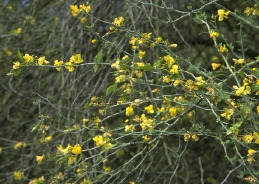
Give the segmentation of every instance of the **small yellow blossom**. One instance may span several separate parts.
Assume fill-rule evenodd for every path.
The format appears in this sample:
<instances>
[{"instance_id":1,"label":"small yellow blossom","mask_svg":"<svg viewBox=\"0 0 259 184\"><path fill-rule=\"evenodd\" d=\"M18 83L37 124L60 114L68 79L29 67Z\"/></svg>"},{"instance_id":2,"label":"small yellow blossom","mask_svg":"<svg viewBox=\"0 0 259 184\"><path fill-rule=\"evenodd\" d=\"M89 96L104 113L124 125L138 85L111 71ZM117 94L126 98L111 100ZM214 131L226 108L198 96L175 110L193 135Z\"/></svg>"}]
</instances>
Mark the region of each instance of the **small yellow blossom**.
<instances>
[{"instance_id":1,"label":"small yellow blossom","mask_svg":"<svg viewBox=\"0 0 259 184\"><path fill-rule=\"evenodd\" d=\"M36 156L36 160L38 163L39 165L41 163L44 157L44 155L40 156Z\"/></svg>"},{"instance_id":2,"label":"small yellow blossom","mask_svg":"<svg viewBox=\"0 0 259 184\"><path fill-rule=\"evenodd\" d=\"M23 176L24 178L24 173L22 172L18 172L20 171L12 173L14 174L14 180L22 180Z\"/></svg>"},{"instance_id":3,"label":"small yellow blossom","mask_svg":"<svg viewBox=\"0 0 259 184\"><path fill-rule=\"evenodd\" d=\"M200 140L198 139L200 138L196 135L198 134L195 134L191 136L193 140L194 139L196 141Z\"/></svg>"},{"instance_id":4,"label":"small yellow blossom","mask_svg":"<svg viewBox=\"0 0 259 184\"><path fill-rule=\"evenodd\" d=\"M88 13L92 10L91 9L90 5L80 5L79 7L80 11L86 11L84 12Z\"/></svg>"},{"instance_id":5,"label":"small yellow blossom","mask_svg":"<svg viewBox=\"0 0 259 184\"><path fill-rule=\"evenodd\" d=\"M170 81L169 77L167 76L163 76L163 82L165 83L169 83Z\"/></svg>"},{"instance_id":6,"label":"small yellow blossom","mask_svg":"<svg viewBox=\"0 0 259 184\"><path fill-rule=\"evenodd\" d=\"M227 52L228 50L225 44L224 44L220 46L219 51L223 53L223 52Z\"/></svg>"},{"instance_id":7,"label":"small yellow blossom","mask_svg":"<svg viewBox=\"0 0 259 184\"><path fill-rule=\"evenodd\" d=\"M28 55L30 54L25 54L23 57L26 63L27 62L30 63L28 62L33 62L34 60L33 56Z\"/></svg>"},{"instance_id":8,"label":"small yellow blossom","mask_svg":"<svg viewBox=\"0 0 259 184\"><path fill-rule=\"evenodd\" d=\"M216 63L212 63L211 65L213 70L215 70L221 66L221 64Z\"/></svg>"},{"instance_id":9,"label":"small yellow blossom","mask_svg":"<svg viewBox=\"0 0 259 184\"><path fill-rule=\"evenodd\" d=\"M137 40L139 39L135 37L133 36L132 36L130 41L128 42L132 45L135 45Z\"/></svg>"},{"instance_id":10,"label":"small yellow blossom","mask_svg":"<svg viewBox=\"0 0 259 184\"><path fill-rule=\"evenodd\" d=\"M45 56L41 57L38 59L38 64L41 65L45 64L49 64L49 60L48 62L45 58Z\"/></svg>"},{"instance_id":11,"label":"small yellow blossom","mask_svg":"<svg viewBox=\"0 0 259 184\"><path fill-rule=\"evenodd\" d=\"M144 74L140 71L134 71L135 75L139 78L141 78L143 75Z\"/></svg>"},{"instance_id":12,"label":"small yellow blossom","mask_svg":"<svg viewBox=\"0 0 259 184\"><path fill-rule=\"evenodd\" d=\"M72 16L77 17L80 12L79 7L78 9L78 5L70 5L71 12Z\"/></svg>"},{"instance_id":13,"label":"small yellow blossom","mask_svg":"<svg viewBox=\"0 0 259 184\"><path fill-rule=\"evenodd\" d=\"M143 39L150 39L152 34L152 32L148 33L142 33L141 35Z\"/></svg>"},{"instance_id":14,"label":"small yellow blossom","mask_svg":"<svg viewBox=\"0 0 259 184\"><path fill-rule=\"evenodd\" d=\"M146 142L150 141L150 139L147 135L141 137L145 140L143 141L147 141Z\"/></svg>"},{"instance_id":15,"label":"small yellow blossom","mask_svg":"<svg viewBox=\"0 0 259 184\"><path fill-rule=\"evenodd\" d=\"M103 166L103 170L106 172L109 172L111 169L111 167Z\"/></svg>"},{"instance_id":16,"label":"small yellow blossom","mask_svg":"<svg viewBox=\"0 0 259 184\"><path fill-rule=\"evenodd\" d=\"M60 68L59 66L63 65L63 61L61 61L55 60L54 62L54 66L56 66L56 68L59 72L61 70L61 66Z\"/></svg>"},{"instance_id":17,"label":"small yellow blossom","mask_svg":"<svg viewBox=\"0 0 259 184\"><path fill-rule=\"evenodd\" d=\"M80 145L78 144L77 144L73 147L72 152L73 154L78 155L82 153L82 149Z\"/></svg>"},{"instance_id":18,"label":"small yellow blossom","mask_svg":"<svg viewBox=\"0 0 259 184\"><path fill-rule=\"evenodd\" d=\"M20 62L18 60L17 62L13 62L13 69L19 69L20 67Z\"/></svg>"},{"instance_id":19,"label":"small yellow blossom","mask_svg":"<svg viewBox=\"0 0 259 184\"><path fill-rule=\"evenodd\" d=\"M244 135L242 138L246 143L250 144L252 141L254 137L250 134L246 134L248 135Z\"/></svg>"},{"instance_id":20,"label":"small yellow blossom","mask_svg":"<svg viewBox=\"0 0 259 184\"><path fill-rule=\"evenodd\" d=\"M120 60L118 59L117 58L116 63L115 61L112 65L111 63L111 68L114 68L118 70L120 69Z\"/></svg>"},{"instance_id":21,"label":"small yellow blossom","mask_svg":"<svg viewBox=\"0 0 259 184\"><path fill-rule=\"evenodd\" d=\"M14 32L16 36L20 34L22 30L22 28L17 28L19 29L14 30Z\"/></svg>"},{"instance_id":22,"label":"small yellow blossom","mask_svg":"<svg viewBox=\"0 0 259 184\"><path fill-rule=\"evenodd\" d=\"M217 40L216 39L219 35L219 33L215 31L211 31L210 34L210 38L212 38L213 40Z\"/></svg>"},{"instance_id":23,"label":"small yellow blossom","mask_svg":"<svg viewBox=\"0 0 259 184\"><path fill-rule=\"evenodd\" d=\"M74 148L69 144L67 144L69 145L65 148L64 149L62 145L57 146L58 152L59 152L65 155L69 153L68 152L72 149Z\"/></svg>"},{"instance_id":24,"label":"small yellow blossom","mask_svg":"<svg viewBox=\"0 0 259 184\"><path fill-rule=\"evenodd\" d=\"M123 17L118 17L117 19L116 17L112 23L114 25L118 26L118 27L122 26L124 19Z\"/></svg>"},{"instance_id":25,"label":"small yellow blossom","mask_svg":"<svg viewBox=\"0 0 259 184\"><path fill-rule=\"evenodd\" d=\"M168 66L168 68L172 68L171 67L175 62L174 58L173 58L169 55L164 56L163 58Z\"/></svg>"},{"instance_id":26,"label":"small yellow blossom","mask_svg":"<svg viewBox=\"0 0 259 184\"><path fill-rule=\"evenodd\" d=\"M80 19L80 23L84 25L85 27L87 24L87 17L83 17L81 18Z\"/></svg>"},{"instance_id":27,"label":"small yellow blossom","mask_svg":"<svg viewBox=\"0 0 259 184\"><path fill-rule=\"evenodd\" d=\"M126 75L120 75L116 77L115 78L116 83L120 83L126 80Z\"/></svg>"},{"instance_id":28,"label":"small yellow blossom","mask_svg":"<svg viewBox=\"0 0 259 184\"><path fill-rule=\"evenodd\" d=\"M2 147L0 147L0 156L2 152Z\"/></svg>"},{"instance_id":29,"label":"small yellow blossom","mask_svg":"<svg viewBox=\"0 0 259 184\"><path fill-rule=\"evenodd\" d=\"M17 142L14 146L14 149L17 150L22 147L26 147L26 143L21 142Z\"/></svg>"},{"instance_id":30,"label":"small yellow blossom","mask_svg":"<svg viewBox=\"0 0 259 184\"><path fill-rule=\"evenodd\" d=\"M230 120L231 117L234 113L234 109L228 108L224 108L223 111L224 109L224 113L221 114L221 116L229 120Z\"/></svg>"},{"instance_id":31,"label":"small yellow blossom","mask_svg":"<svg viewBox=\"0 0 259 184\"><path fill-rule=\"evenodd\" d=\"M90 42L94 44L95 42L96 44L96 39L94 39Z\"/></svg>"},{"instance_id":32,"label":"small yellow blossom","mask_svg":"<svg viewBox=\"0 0 259 184\"><path fill-rule=\"evenodd\" d=\"M200 77L196 77L196 82L197 80L196 85L200 86L204 84L205 82L202 76L198 76Z\"/></svg>"},{"instance_id":33,"label":"small yellow blossom","mask_svg":"<svg viewBox=\"0 0 259 184\"><path fill-rule=\"evenodd\" d=\"M170 71L171 74L178 74L179 73L178 69L178 65L173 65L171 70Z\"/></svg>"},{"instance_id":34,"label":"small yellow blossom","mask_svg":"<svg viewBox=\"0 0 259 184\"><path fill-rule=\"evenodd\" d=\"M140 68L144 67L146 65L142 62L136 62L136 65Z\"/></svg>"},{"instance_id":35,"label":"small yellow blossom","mask_svg":"<svg viewBox=\"0 0 259 184\"><path fill-rule=\"evenodd\" d=\"M146 52L141 50L139 52L139 59L142 59Z\"/></svg>"},{"instance_id":36,"label":"small yellow blossom","mask_svg":"<svg viewBox=\"0 0 259 184\"><path fill-rule=\"evenodd\" d=\"M225 12L225 10L223 9L219 9L217 12L219 17L218 20L219 21L223 21L224 19L225 17L225 19L229 17L228 16L230 12L230 11Z\"/></svg>"},{"instance_id":37,"label":"small yellow blossom","mask_svg":"<svg viewBox=\"0 0 259 184\"><path fill-rule=\"evenodd\" d=\"M76 160L77 159L73 156L70 156L68 160L68 164L70 165L74 163Z\"/></svg>"},{"instance_id":38,"label":"small yellow blossom","mask_svg":"<svg viewBox=\"0 0 259 184\"><path fill-rule=\"evenodd\" d=\"M66 62L65 64L65 68L68 69L69 72L73 72L74 71L74 67L72 66L72 62Z\"/></svg>"},{"instance_id":39,"label":"small yellow blossom","mask_svg":"<svg viewBox=\"0 0 259 184\"><path fill-rule=\"evenodd\" d=\"M178 79L174 81L173 85L176 86L177 86L182 83L182 82L183 81Z\"/></svg>"},{"instance_id":40,"label":"small yellow blossom","mask_svg":"<svg viewBox=\"0 0 259 184\"><path fill-rule=\"evenodd\" d=\"M130 106L126 108L126 113L125 111L126 116L129 116L134 115L134 110L132 106Z\"/></svg>"},{"instance_id":41,"label":"small yellow blossom","mask_svg":"<svg viewBox=\"0 0 259 184\"><path fill-rule=\"evenodd\" d=\"M163 40L162 37L158 37L156 40L157 43L162 43Z\"/></svg>"},{"instance_id":42,"label":"small yellow blossom","mask_svg":"<svg viewBox=\"0 0 259 184\"><path fill-rule=\"evenodd\" d=\"M81 54L75 54L77 55L73 55L70 59L70 63L72 63L79 64L83 62L83 60Z\"/></svg>"},{"instance_id":43,"label":"small yellow blossom","mask_svg":"<svg viewBox=\"0 0 259 184\"><path fill-rule=\"evenodd\" d=\"M243 59L237 59L233 58L232 60L236 63L234 64L243 64L245 60Z\"/></svg>"},{"instance_id":44,"label":"small yellow blossom","mask_svg":"<svg viewBox=\"0 0 259 184\"><path fill-rule=\"evenodd\" d=\"M169 110L170 115L171 117L175 117L177 114L177 108L173 107L172 106Z\"/></svg>"},{"instance_id":45,"label":"small yellow blossom","mask_svg":"<svg viewBox=\"0 0 259 184\"><path fill-rule=\"evenodd\" d=\"M135 128L136 127L132 124L130 125L126 125L124 131L127 132L134 132Z\"/></svg>"},{"instance_id":46,"label":"small yellow blossom","mask_svg":"<svg viewBox=\"0 0 259 184\"><path fill-rule=\"evenodd\" d=\"M253 137L255 144L259 144L259 136L258 132L253 132Z\"/></svg>"},{"instance_id":47,"label":"small yellow blossom","mask_svg":"<svg viewBox=\"0 0 259 184\"><path fill-rule=\"evenodd\" d=\"M187 133L184 134L184 141L187 142L187 141L191 136L187 130Z\"/></svg>"},{"instance_id":48,"label":"small yellow blossom","mask_svg":"<svg viewBox=\"0 0 259 184\"><path fill-rule=\"evenodd\" d=\"M246 160L251 164L254 160L255 161L253 157L253 154L257 151L253 149L249 149L248 152L247 156L250 157Z\"/></svg>"},{"instance_id":49,"label":"small yellow blossom","mask_svg":"<svg viewBox=\"0 0 259 184\"><path fill-rule=\"evenodd\" d=\"M168 47L176 48L177 46L177 44L169 44Z\"/></svg>"},{"instance_id":50,"label":"small yellow blossom","mask_svg":"<svg viewBox=\"0 0 259 184\"><path fill-rule=\"evenodd\" d=\"M148 114L153 114L154 113L154 109L152 104L150 105L146 107L145 106L145 110L146 110Z\"/></svg>"}]
</instances>

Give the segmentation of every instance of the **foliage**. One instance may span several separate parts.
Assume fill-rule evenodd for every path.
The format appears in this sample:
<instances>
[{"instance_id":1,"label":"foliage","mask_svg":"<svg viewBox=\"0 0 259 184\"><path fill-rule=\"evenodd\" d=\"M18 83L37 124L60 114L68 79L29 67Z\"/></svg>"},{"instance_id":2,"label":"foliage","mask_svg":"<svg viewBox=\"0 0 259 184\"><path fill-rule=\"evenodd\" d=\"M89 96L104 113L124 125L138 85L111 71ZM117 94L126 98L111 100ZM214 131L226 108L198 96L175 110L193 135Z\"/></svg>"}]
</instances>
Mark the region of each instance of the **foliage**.
<instances>
[{"instance_id":1,"label":"foliage","mask_svg":"<svg viewBox=\"0 0 259 184\"><path fill-rule=\"evenodd\" d=\"M1 181L32 183L231 183L240 182L259 183L258 158L259 131L258 127L259 107L258 99L259 89L258 55L250 36L259 31L256 21L259 15L256 1L241 1L233 5L231 1L219 3L218 0L189 2L153 1L126 1L91 1L87 3L71 2L67 4L63 1L55 3L46 2L47 6L53 8L52 17L54 22L45 31L54 30L49 38L54 45L41 46L40 42L34 41L30 50L24 46L16 50L17 57L8 76L10 89L16 94L9 94L6 101L10 101L9 109L13 111L7 113L8 120L19 132L13 131L6 125L4 137L0 139L6 142L1 147L1 169L6 177ZM34 25L34 16L24 16L23 27L13 29L12 35L24 41L29 39L28 31L37 29L40 27L28 28L25 33L26 24ZM10 95L25 97L34 102L13 100ZM67 16L57 11L58 7L66 7ZM26 80L27 89L20 87L19 80ZM27 3L36 9L44 5ZM4 5L5 10L12 12L12 6ZM49 21L48 17L42 17L44 21ZM62 36L56 38L56 31ZM23 109L17 108L24 104ZM23 113L30 114L23 117ZM10 162L11 158L17 161ZM257 40L258 35L252 39Z\"/></svg>"}]
</instances>

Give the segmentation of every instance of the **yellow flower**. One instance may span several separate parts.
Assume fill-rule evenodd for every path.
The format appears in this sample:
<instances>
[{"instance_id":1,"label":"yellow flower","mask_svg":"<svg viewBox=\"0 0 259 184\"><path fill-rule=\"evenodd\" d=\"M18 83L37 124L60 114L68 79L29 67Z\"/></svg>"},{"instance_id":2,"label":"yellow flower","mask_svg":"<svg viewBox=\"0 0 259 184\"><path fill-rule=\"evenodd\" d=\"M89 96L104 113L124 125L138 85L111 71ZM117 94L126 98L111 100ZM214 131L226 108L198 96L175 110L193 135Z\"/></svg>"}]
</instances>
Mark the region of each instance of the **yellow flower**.
<instances>
[{"instance_id":1,"label":"yellow flower","mask_svg":"<svg viewBox=\"0 0 259 184\"><path fill-rule=\"evenodd\" d=\"M200 140L199 139L199 137L195 134L191 136L193 140L194 139L196 141Z\"/></svg>"},{"instance_id":2,"label":"yellow flower","mask_svg":"<svg viewBox=\"0 0 259 184\"><path fill-rule=\"evenodd\" d=\"M178 69L178 65L173 65L171 70L170 71L171 74L178 74L179 73Z\"/></svg>"},{"instance_id":3,"label":"yellow flower","mask_svg":"<svg viewBox=\"0 0 259 184\"><path fill-rule=\"evenodd\" d=\"M109 172L111 169L111 167L103 166L103 170L106 172Z\"/></svg>"},{"instance_id":4,"label":"yellow flower","mask_svg":"<svg viewBox=\"0 0 259 184\"><path fill-rule=\"evenodd\" d=\"M27 62L33 62L34 59L33 56L28 55L30 54L25 54L23 57L26 63Z\"/></svg>"},{"instance_id":5,"label":"yellow flower","mask_svg":"<svg viewBox=\"0 0 259 184\"><path fill-rule=\"evenodd\" d=\"M147 141L146 142L150 141L150 139L147 135L141 137L145 140L143 141Z\"/></svg>"},{"instance_id":6,"label":"yellow flower","mask_svg":"<svg viewBox=\"0 0 259 184\"><path fill-rule=\"evenodd\" d=\"M77 55L73 55L70 59L71 64L72 63L79 64L83 62L83 60L81 56L81 54L75 54Z\"/></svg>"},{"instance_id":7,"label":"yellow flower","mask_svg":"<svg viewBox=\"0 0 259 184\"><path fill-rule=\"evenodd\" d=\"M36 156L36 160L38 163L39 165L41 163L44 157L44 155L40 156Z\"/></svg>"},{"instance_id":8,"label":"yellow flower","mask_svg":"<svg viewBox=\"0 0 259 184\"><path fill-rule=\"evenodd\" d=\"M157 43L161 43L163 41L162 37L158 37L156 40Z\"/></svg>"},{"instance_id":9,"label":"yellow flower","mask_svg":"<svg viewBox=\"0 0 259 184\"><path fill-rule=\"evenodd\" d=\"M173 85L176 86L177 86L182 83L182 82L183 81L178 79L174 81Z\"/></svg>"},{"instance_id":10,"label":"yellow flower","mask_svg":"<svg viewBox=\"0 0 259 184\"><path fill-rule=\"evenodd\" d=\"M22 30L22 28L17 28L19 29L14 30L14 32L16 36L20 34Z\"/></svg>"},{"instance_id":11,"label":"yellow flower","mask_svg":"<svg viewBox=\"0 0 259 184\"><path fill-rule=\"evenodd\" d=\"M177 114L177 108L173 107L172 106L169 110L170 115L171 117L175 117Z\"/></svg>"},{"instance_id":12,"label":"yellow flower","mask_svg":"<svg viewBox=\"0 0 259 184\"><path fill-rule=\"evenodd\" d=\"M72 152L73 154L78 155L82 153L82 149L80 145L78 144L77 144L73 147Z\"/></svg>"},{"instance_id":13,"label":"yellow flower","mask_svg":"<svg viewBox=\"0 0 259 184\"><path fill-rule=\"evenodd\" d=\"M126 116L129 116L134 115L134 110L132 106L130 106L126 108L126 113L125 111Z\"/></svg>"},{"instance_id":14,"label":"yellow flower","mask_svg":"<svg viewBox=\"0 0 259 184\"><path fill-rule=\"evenodd\" d=\"M116 83L120 83L124 81L125 81L126 77L126 75L119 75L119 76L115 78Z\"/></svg>"},{"instance_id":15,"label":"yellow flower","mask_svg":"<svg viewBox=\"0 0 259 184\"><path fill-rule=\"evenodd\" d=\"M225 10L223 9L219 9L217 12L219 17L218 20L218 21L222 21L225 19L223 18L228 18L228 14L229 16L230 11L225 12Z\"/></svg>"},{"instance_id":16,"label":"yellow flower","mask_svg":"<svg viewBox=\"0 0 259 184\"><path fill-rule=\"evenodd\" d=\"M172 68L171 67L175 62L175 60L169 55L164 56L163 58L168 66L168 68Z\"/></svg>"},{"instance_id":17,"label":"yellow flower","mask_svg":"<svg viewBox=\"0 0 259 184\"><path fill-rule=\"evenodd\" d=\"M177 46L177 44L169 44L168 47L176 48Z\"/></svg>"},{"instance_id":18,"label":"yellow flower","mask_svg":"<svg viewBox=\"0 0 259 184\"><path fill-rule=\"evenodd\" d=\"M18 60L17 62L13 62L13 69L19 69L20 67L20 62Z\"/></svg>"},{"instance_id":19,"label":"yellow flower","mask_svg":"<svg viewBox=\"0 0 259 184\"><path fill-rule=\"evenodd\" d=\"M2 152L2 147L0 147L0 156Z\"/></svg>"},{"instance_id":20,"label":"yellow flower","mask_svg":"<svg viewBox=\"0 0 259 184\"><path fill-rule=\"evenodd\" d=\"M148 114L153 114L154 112L154 110L153 105L148 105L150 106L145 107L145 111L146 110Z\"/></svg>"},{"instance_id":21,"label":"yellow flower","mask_svg":"<svg viewBox=\"0 0 259 184\"><path fill-rule=\"evenodd\" d=\"M112 23L114 25L118 26L119 27L123 24L124 18L122 17L118 17L117 19L116 17Z\"/></svg>"},{"instance_id":22,"label":"yellow flower","mask_svg":"<svg viewBox=\"0 0 259 184\"><path fill-rule=\"evenodd\" d=\"M146 65L142 62L137 62L136 65L140 68L144 67Z\"/></svg>"},{"instance_id":23,"label":"yellow flower","mask_svg":"<svg viewBox=\"0 0 259 184\"><path fill-rule=\"evenodd\" d=\"M251 164L254 160L255 161L253 157L253 154L257 151L253 149L249 149L248 152L247 156L250 157L246 160Z\"/></svg>"},{"instance_id":24,"label":"yellow flower","mask_svg":"<svg viewBox=\"0 0 259 184\"><path fill-rule=\"evenodd\" d=\"M217 38L219 35L219 33L215 31L211 31L210 34L210 38L213 38L211 39L216 40L216 36Z\"/></svg>"},{"instance_id":25,"label":"yellow flower","mask_svg":"<svg viewBox=\"0 0 259 184\"><path fill-rule=\"evenodd\" d=\"M54 66L56 66L56 68L59 72L61 69L61 67L57 67L63 65L63 61L61 61L55 60L54 62Z\"/></svg>"},{"instance_id":26,"label":"yellow flower","mask_svg":"<svg viewBox=\"0 0 259 184\"><path fill-rule=\"evenodd\" d=\"M230 120L231 117L234 113L234 109L224 108L223 111L224 109L224 113L221 114L221 116L229 120Z\"/></svg>"},{"instance_id":27,"label":"yellow flower","mask_svg":"<svg viewBox=\"0 0 259 184\"><path fill-rule=\"evenodd\" d=\"M215 70L222 65L217 63L212 63L211 65L213 70Z\"/></svg>"},{"instance_id":28,"label":"yellow flower","mask_svg":"<svg viewBox=\"0 0 259 184\"><path fill-rule=\"evenodd\" d=\"M134 71L135 75L139 78L141 78L143 75L141 71Z\"/></svg>"},{"instance_id":29,"label":"yellow flower","mask_svg":"<svg viewBox=\"0 0 259 184\"><path fill-rule=\"evenodd\" d=\"M244 10L245 15L246 13L248 17L251 13L252 13L253 9L254 8L246 7L245 12Z\"/></svg>"},{"instance_id":30,"label":"yellow flower","mask_svg":"<svg viewBox=\"0 0 259 184\"><path fill-rule=\"evenodd\" d=\"M227 52L228 50L225 44L224 44L220 46L219 51L222 52Z\"/></svg>"},{"instance_id":31,"label":"yellow flower","mask_svg":"<svg viewBox=\"0 0 259 184\"><path fill-rule=\"evenodd\" d=\"M148 33L142 33L141 35L143 39L150 39L152 34L152 32Z\"/></svg>"},{"instance_id":32,"label":"yellow flower","mask_svg":"<svg viewBox=\"0 0 259 184\"><path fill-rule=\"evenodd\" d=\"M205 82L202 76L198 76L200 77L196 77L197 83L196 81L196 85L200 86L204 84Z\"/></svg>"},{"instance_id":33,"label":"yellow flower","mask_svg":"<svg viewBox=\"0 0 259 184\"><path fill-rule=\"evenodd\" d=\"M84 12L88 13L92 10L91 9L90 5L85 6L87 5L80 5L79 7L80 11L86 11Z\"/></svg>"},{"instance_id":34,"label":"yellow flower","mask_svg":"<svg viewBox=\"0 0 259 184\"><path fill-rule=\"evenodd\" d=\"M170 81L171 80L167 77L169 76L163 76L163 82L165 83L169 83Z\"/></svg>"},{"instance_id":35,"label":"yellow flower","mask_svg":"<svg viewBox=\"0 0 259 184\"><path fill-rule=\"evenodd\" d=\"M116 62L115 61L112 65L111 63L111 68L114 68L118 70L120 69L120 59L117 59Z\"/></svg>"},{"instance_id":36,"label":"yellow flower","mask_svg":"<svg viewBox=\"0 0 259 184\"><path fill-rule=\"evenodd\" d=\"M45 141L48 142L51 140L52 140L52 136L47 136L46 138L45 136Z\"/></svg>"},{"instance_id":37,"label":"yellow flower","mask_svg":"<svg viewBox=\"0 0 259 184\"><path fill-rule=\"evenodd\" d=\"M242 138L243 140L249 144L251 143L254 137L250 134L246 134L248 135L244 135Z\"/></svg>"},{"instance_id":38,"label":"yellow flower","mask_svg":"<svg viewBox=\"0 0 259 184\"><path fill-rule=\"evenodd\" d=\"M94 39L90 42L94 44L95 42L96 44L96 39Z\"/></svg>"},{"instance_id":39,"label":"yellow flower","mask_svg":"<svg viewBox=\"0 0 259 184\"><path fill-rule=\"evenodd\" d=\"M24 174L23 172L15 172L13 173L14 175L14 180L21 180L23 178Z\"/></svg>"},{"instance_id":40,"label":"yellow flower","mask_svg":"<svg viewBox=\"0 0 259 184\"><path fill-rule=\"evenodd\" d=\"M191 137L188 131L186 131L188 132L184 134L184 141L187 142L187 140Z\"/></svg>"},{"instance_id":41,"label":"yellow flower","mask_svg":"<svg viewBox=\"0 0 259 184\"><path fill-rule=\"evenodd\" d=\"M72 66L72 62L66 62L65 64L65 68L68 69L69 72L73 72L74 71L74 67Z\"/></svg>"},{"instance_id":42,"label":"yellow flower","mask_svg":"<svg viewBox=\"0 0 259 184\"><path fill-rule=\"evenodd\" d=\"M244 59L237 59L233 58L232 60L236 63L234 64L243 64L244 63Z\"/></svg>"},{"instance_id":43,"label":"yellow flower","mask_svg":"<svg viewBox=\"0 0 259 184\"><path fill-rule=\"evenodd\" d=\"M124 131L127 132L134 132L135 128L136 127L132 124L130 125L126 125Z\"/></svg>"},{"instance_id":44,"label":"yellow flower","mask_svg":"<svg viewBox=\"0 0 259 184\"><path fill-rule=\"evenodd\" d=\"M135 45L137 40L139 39L135 37L133 36L132 36L130 41L128 42L132 45Z\"/></svg>"},{"instance_id":45,"label":"yellow flower","mask_svg":"<svg viewBox=\"0 0 259 184\"><path fill-rule=\"evenodd\" d=\"M253 141L257 144L259 144L259 136L258 132L253 132L253 139L256 141Z\"/></svg>"},{"instance_id":46,"label":"yellow flower","mask_svg":"<svg viewBox=\"0 0 259 184\"><path fill-rule=\"evenodd\" d=\"M41 65L45 64L49 64L49 60L48 62L45 58L45 56L41 57L38 59L38 64Z\"/></svg>"},{"instance_id":47,"label":"yellow flower","mask_svg":"<svg viewBox=\"0 0 259 184\"><path fill-rule=\"evenodd\" d=\"M57 146L59 152L65 155L73 148L69 143L68 146L65 148L64 149L62 145Z\"/></svg>"},{"instance_id":48,"label":"yellow flower","mask_svg":"<svg viewBox=\"0 0 259 184\"><path fill-rule=\"evenodd\" d=\"M26 143L21 142L17 142L14 146L15 151L16 150L22 147L26 147Z\"/></svg>"},{"instance_id":49,"label":"yellow flower","mask_svg":"<svg viewBox=\"0 0 259 184\"><path fill-rule=\"evenodd\" d=\"M145 51L140 50L139 53L139 59L142 59L145 54Z\"/></svg>"},{"instance_id":50,"label":"yellow flower","mask_svg":"<svg viewBox=\"0 0 259 184\"><path fill-rule=\"evenodd\" d=\"M78 9L78 5L70 5L71 12L72 16L77 17L80 12L79 7Z\"/></svg>"},{"instance_id":51,"label":"yellow flower","mask_svg":"<svg viewBox=\"0 0 259 184\"><path fill-rule=\"evenodd\" d=\"M76 160L77 159L73 156L70 156L68 160L68 164L70 165L74 163Z\"/></svg>"}]
</instances>

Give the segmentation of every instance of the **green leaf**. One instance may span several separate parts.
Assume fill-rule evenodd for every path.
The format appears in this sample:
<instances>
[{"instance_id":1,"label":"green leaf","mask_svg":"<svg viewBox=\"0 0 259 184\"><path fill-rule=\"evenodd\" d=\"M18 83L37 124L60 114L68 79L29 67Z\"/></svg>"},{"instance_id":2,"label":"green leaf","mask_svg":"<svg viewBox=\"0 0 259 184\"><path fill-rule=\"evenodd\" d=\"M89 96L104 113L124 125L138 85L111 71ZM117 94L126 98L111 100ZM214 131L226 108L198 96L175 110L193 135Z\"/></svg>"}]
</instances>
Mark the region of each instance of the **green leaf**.
<instances>
[{"instance_id":1,"label":"green leaf","mask_svg":"<svg viewBox=\"0 0 259 184\"><path fill-rule=\"evenodd\" d=\"M14 77L18 77L20 74L22 70L23 69L17 69L13 71L13 73Z\"/></svg>"},{"instance_id":2,"label":"green leaf","mask_svg":"<svg viewBox=\"0 0 259 184\"><path fill-rule=\"evenodd\" d=\"M102 50L102 48L94 58L94 62L96 63L93 67L94 71L97 72L99 65L97 65L101 62L103 55Z\"/></svg>"},{"instance_id":3,"label":"green leaf","mask_svg":"<svg viewBox=\"0 0 259 184\"><path fill-rule=\"evenodd\" d=\"M86 28L90 29L94 27L94 24L93 24L89 26L85 26Z\"/></svg>"},{"instance_id":4,"label":"green leaf","mask_svg":"<svg viewBox=\"0 0 259 184\"><path fill-rule=\"evenodd\" d=\"M86 103L84 106L84 108L88 108L92 105L90 103Z\"/></svg>"},{"instance_id":5,"label":"green leaf","mask_svg":"<svg viewBox=\"0 0 259 184\"><path fill-rule=\"evenodd\" d=\"M33 132L39 129L39 128L41 124L39 121L32 129L31 132Z\"/></svg>"},{"instance_id":6,"label":"green leaf","mask_svg":"<svg viewBox=\"0 0 259 184\"><path fill-rule=\"evenodd\" d=\"M143 68L144 71L150 71L154 69L154 67L149 65L145 65Z\"/></svg>"},{"instance_id":7,"label":"green leaf","mask_svg":"<svg viewBox=\"0 0 259 184\"><path fill-rule=\"evenodd\" d=\"M242 122L239 122L237 123L232 126L227 130L226 135L229 135L235 133L239 128L242 124Z\"/></svg>"},{"instance_id":8,"label":"green leaf","mask_svg":"<svg viewBox=\"0 0 259 184\"><path fill-rule=\"evenodd\" d=\"M117 85L116 84L112 84L114 85L109 86L106 91L106 96L109 95L113 90L114 92L114 88L115 89Z\"/></svg>"},{"instance_id":9,"label":"green leaf","mask_svg":"<svg viewBox=\"0 0 259 184\"><path fill-rule=\"evenodd\" d=\"M19 49L17 52L17 55L20 60L20 61L24 61L22 54Z\"/></svg>"}]
</instances>

